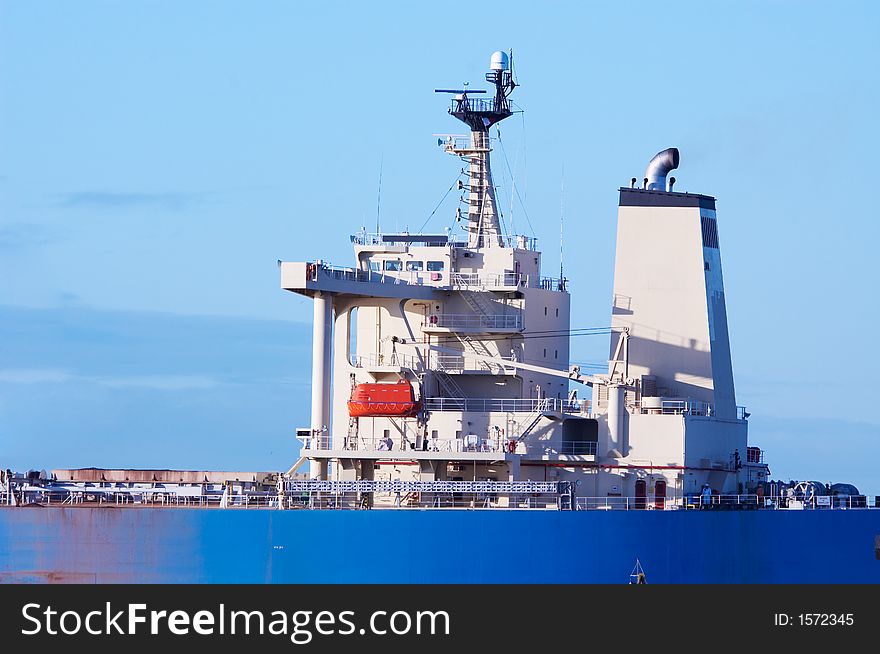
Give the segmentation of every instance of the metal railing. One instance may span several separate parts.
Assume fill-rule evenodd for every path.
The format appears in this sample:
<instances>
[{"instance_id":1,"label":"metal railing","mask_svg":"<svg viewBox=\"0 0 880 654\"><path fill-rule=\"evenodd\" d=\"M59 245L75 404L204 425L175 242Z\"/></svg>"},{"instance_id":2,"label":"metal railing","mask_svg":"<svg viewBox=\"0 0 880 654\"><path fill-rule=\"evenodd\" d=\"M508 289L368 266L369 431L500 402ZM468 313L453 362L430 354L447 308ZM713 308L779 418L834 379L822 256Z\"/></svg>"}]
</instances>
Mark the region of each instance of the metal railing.
<instances>
[{"instance_id":1,"label":"metal railing","mask_svg":"<svg viewBox=\"0 0 880 654\"><path fill-rule=\"evenodd\" d=\"M447 355L435 355L433 361L437 370L444 372L481 371L497 372L500 371L512 373L516 371L515 358L505 358L505 363L500 363L489 362L471 357L466 355Z\"/></svg>"},{"instance_id":2,"label":"metal railing","mask_svg":"<svg viewBox=\"0 0 880 654\"><path fill-rule=\"evenodd\" d=\"M593 441L572 441L568 442L562 442L559 447L558 452L561 455L586 455L595 456L597 453L597 442Z\"/></svg>"},{"instance_id":3,"label":"metal railing","mask_svg":"<svg viewBox=\"0 0 880 654\"><path fill-rule=\"evenodd\" d=\"M516 288L520 286L567 292L567 280L548 277L533 277L512 272L447 273L446 271L416 270L362 270L357 268L336 266L321 261L321 263L309 263L309 279L314 280L320 275L336 280L342 281L418 285L434 285L441 286L450 284L455 287L483 290L490 288Z\"/></svg>"},{"instance_id":4,"label":"metal railing","mask_svg":"<svg viewBox=\"0 0 880 654\"><path fill-rule=\"evenodd\" d=\"M461 112L501 112L509 110L509 103L507 99L503 97L499 103L494 97L484 98L475 98L464 95L461 97L455 97L451 102L450 113Z\"/></svg>"},{"instance_id":5,"label":"metal railing","mask_svg":"<svg viewBox=\"0 0 880 654\"><path fill-rule=\"evenodd\" d=\"M486 271L477 273L451 273L451 282L453 286L482 289L489 287L518 287L521 283L525 285L527 281L526 277L518 273L510 272L497 272Z\"/></svg>"},{"instance_id":6,"label":"metal railing","mask_svg":"<svg viewBox=\"0 0 880 654\"><path fill-rule=\"evenodd\" d=\"M646 414L671 415L687 415L712 417L716 415L715 406L711 403L693 400L670 400L657 398L643 398L640 402L633 402L630 406L641 413ZM749 415L744 406L736 406L737 419L744 420ZM651 399L660 400L652 403Z\"/></svg>"},{"instance_id":7,"label":"metal railing","mask_svg":"<svg viewBox=\"0 0 880 654\"><path fill-rule=\"evenodd\" d=\"M409 284L411 281L404 277L404 273L396 271L378 271L364 270L348 267L340 267L327 264L321 264L318 269L324 275L332 279L344 281L365 282L397 284Z\"/></svg>"},{"instance_id":8,"label":"metal railing","mask_svg":"<svg viewBox=\"0 0 880 654\"><path fill-rule=\"evenodd\" d=\"M559 291L563 292L567 290L567 280L563 279L548 277L538 277L540 278L527 280L527 286L535 288L541 288L547 290Z\"/></svg>"},{"instance_id":9,"label":"metal railing","mask_svg":"<svg viewBox=\"0 0 880 654\"><path fill-rule=\"evenodd\" d=\"M789 510L880 509L876 496L872 505L866 496L815 497L810 499L793 499L780 497L770 498L753 494L721 495L703 496L696 494L660 498L652 496L642 497L620 497L616 496L596 497L575 497L575 510L768 510L784 509Z\"/></svg>"},{"instance_id":10,"label":"metal railing","mask_svg":"<svg viewBox=\"0 0 880 654\"><path fill-rule=\"evenodd\" d=\"M563 399L551 398L535 399L483 398L455 398L436 397L424 399L424 409L430 411L462 411L485 412L535 412L580 413L582 409L582 402Z\"/></svg>"},{"instance_id":11,"label":"metal railing","mask_svg":"<svg viewBox=\"0 0 880 654\"><path fill-rule=\"evenodd\" d=\"M372 353L367 355L353 355L351 359L351 364L356 367L399 367L413 369L417 369L421 367L421 361L417 357L410 355L394 353L388 354L382 354Z\"/></svg>"},{"instance_id":12,"label":"metal railing","mask_svg":"<svg viewBox=\"0 0 880 654\"><path fill-rule=\"evenodd\" d=\"M567 497L555 482L506 481L433 481L373 480L331 481L309 480L305 481L290 481L285 484L287 508L298 509L530 509L558 510L570 507Z\"/></svg>"},{"instance_id":13,"label":"metal railing","mask_svg":"<svg viewBox=\"0 0 880 654\"><path fill-rule=\"evenodd\" d=\"M7 493L7 497L0 497L0 503L18 506L34 505L72 507L91 505L124 507L131 506L198 508L278 508L277 491L243 490L239 492L225 492L221 489L211 490L212 484L188 484L147 487L140 485L125 486L107 485L101 486L91 483L66 484L62 482L47 482L39 486L25 485Z\"/></svg>"},{"instance_id":14,"label":"metal railing","mask_svg":"<svg viewBox=\"0 0 880 654\"><path fill-rule=\"evenodd\" d=\"M298 438L302 441L302 450L324 450L331 449L332 439L330 436L323 435L321 436L305 436Z\"/></svg>"},{"instance_id":15,"label":"metal railing","mask_svg":"<svg viewBox=\"0 0 880 654\"><path fill-rule=\"evenodd\" d=\"M500 329L523 330L523 318L522 314L494 314L488 315L466 314L435 314L430 316L424 326L428 328L471 329Z\"/></svg>"},{"instance_id":16,"label":"metal railing","mask_svg":"<svg viewBox=\"0 0 880 654\"><path fill-rule=\"evenodd\" d=\"M507 452L508 441L501 438L483 437L473 434L455 438L428 437L412 433L405 438L397 433L394 437L375 437L351 436L340 438L335 445L329 437L304 438L302 453L320 450L330 450L336 447L345 451L380 452L390 452L389 456L411 456L417 452L470 453L486 452L499 453Z\"/></svg>"},{"instance_id":17,"label":"metal railing","mask_svg":"<svg viewBox=\"0 0 880 654\"><path fill-rule=\"evenodd\" d=\"M449 240L448 236L432 234L425 235L419 234L388 234L359 232L350 236L351 243L356 245L375 246L406 246L429 247L464 247L466 243L459 241ZM395 236L404 238L395 241Z\"/></svg>"}]
</instances>

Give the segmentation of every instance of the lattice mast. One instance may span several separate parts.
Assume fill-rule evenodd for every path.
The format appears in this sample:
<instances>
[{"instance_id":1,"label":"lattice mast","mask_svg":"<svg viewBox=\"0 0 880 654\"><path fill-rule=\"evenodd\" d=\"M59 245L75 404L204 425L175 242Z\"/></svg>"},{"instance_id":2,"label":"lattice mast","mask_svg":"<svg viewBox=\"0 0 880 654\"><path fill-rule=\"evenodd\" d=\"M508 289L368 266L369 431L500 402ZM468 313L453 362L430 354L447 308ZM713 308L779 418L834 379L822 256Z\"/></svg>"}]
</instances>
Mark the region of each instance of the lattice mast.
<instances>
[{"instance_id":1,"label":"lattice mast","mask_svg":"<svg viewBox=\"0 0 880 654\"><path fill-rule=\"evenodd\" d=\"M469 168L467 232L468 230L468 248L505 247L490 166L490 149L489 128L512 114L508 97L516 86L511 69L511 56L499 50L493 54L490 61L490 70L486 75L486 80L495 85L495 95L491 99L469 97L473 95L486 94L485 90L470 90L466 88L459 90L438 89L437 92L456 94L448 112L471 128L470 142L459 141L451 137L446 141L446 150L466 160Z\"/></svg>"}]
</instances>

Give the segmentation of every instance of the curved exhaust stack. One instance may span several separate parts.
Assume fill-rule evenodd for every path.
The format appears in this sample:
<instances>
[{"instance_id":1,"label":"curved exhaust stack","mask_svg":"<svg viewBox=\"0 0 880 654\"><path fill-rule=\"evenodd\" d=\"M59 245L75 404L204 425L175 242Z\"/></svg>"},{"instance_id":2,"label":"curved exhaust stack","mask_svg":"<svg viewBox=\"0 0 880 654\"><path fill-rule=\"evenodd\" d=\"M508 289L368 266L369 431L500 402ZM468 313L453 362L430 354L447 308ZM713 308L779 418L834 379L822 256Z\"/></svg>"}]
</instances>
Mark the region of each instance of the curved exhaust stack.
<instances>
[{"instance_id":1,"label":"curved exhaust stack","mask_svg":"<svg viewBox=\"0 0 880 654\"><path fill-rule=\"evenodd\" d=\"M645 172L646 183L645 188L649 190L658 190L663 191L667 190L666 175L672 170L678 167L680 160L679 150L676 148L668 148L658 153L651 159Z\"/></svg>"}]
</instances>

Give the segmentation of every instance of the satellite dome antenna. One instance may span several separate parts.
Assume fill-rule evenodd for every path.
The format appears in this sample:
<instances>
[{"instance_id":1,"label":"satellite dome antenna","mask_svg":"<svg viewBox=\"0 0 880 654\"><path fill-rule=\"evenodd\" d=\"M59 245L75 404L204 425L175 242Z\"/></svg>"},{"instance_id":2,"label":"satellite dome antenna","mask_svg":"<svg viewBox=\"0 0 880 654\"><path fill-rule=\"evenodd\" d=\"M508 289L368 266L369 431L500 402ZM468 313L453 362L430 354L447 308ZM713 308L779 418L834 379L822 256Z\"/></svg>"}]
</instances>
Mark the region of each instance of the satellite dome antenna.
<instances>
[{"instance_id":1,"label":"satellite dome antenna","mask_svg":"<svg viewBox=\"0 0 880 654\"><path fill-rule=\"evenodd\" d=\"M491 247L504 247L504 237L502 233L489 160L490 145L489 128L512 114L508 97L517 85L513 78L511 67L512 55L502 51L495 51L490 58L490 69L484 78L495 87L494 97L490 99L468 97L477 94L486 94L485 90L469 89L466 82L461 89L435 89L435 92L455 94L448 112L471 129L470 143L465 143L461 140L448 139L445 150L468 161L469 167L470 189L468 199L468 247L474 248Z\"/></svg>"}]
</instances>

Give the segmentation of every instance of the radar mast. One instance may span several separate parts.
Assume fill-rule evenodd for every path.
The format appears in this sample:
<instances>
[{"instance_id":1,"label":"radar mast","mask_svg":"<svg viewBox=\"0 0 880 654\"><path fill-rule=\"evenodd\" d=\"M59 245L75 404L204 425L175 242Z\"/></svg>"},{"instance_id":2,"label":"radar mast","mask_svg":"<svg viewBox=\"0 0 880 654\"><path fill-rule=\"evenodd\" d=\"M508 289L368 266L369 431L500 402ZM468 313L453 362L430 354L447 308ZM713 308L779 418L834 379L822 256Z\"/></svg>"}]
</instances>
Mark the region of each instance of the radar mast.
<instances>
[{"instance_id":1,"label":"radar mast","mask_svg":"<svg viewBox=\"0 0 880 654\"><path fill-rule=\"evenodd\" d=\"M490 166L490 149L489 128L512 114L508 97L517 85L513 78L511 67L512 56L502 51L497 51L490 58L490 70L484 78L495 86L494 98L474 98L470 95L487 93L483 90L470 90L465 87L459 90L437 89L436 92L455 94L448 112L467 125L471 131L470 138L447 137L444 145L447 152L457 155L468 162L468 248L505 247Z\"/></svg>"}]
</instances>

